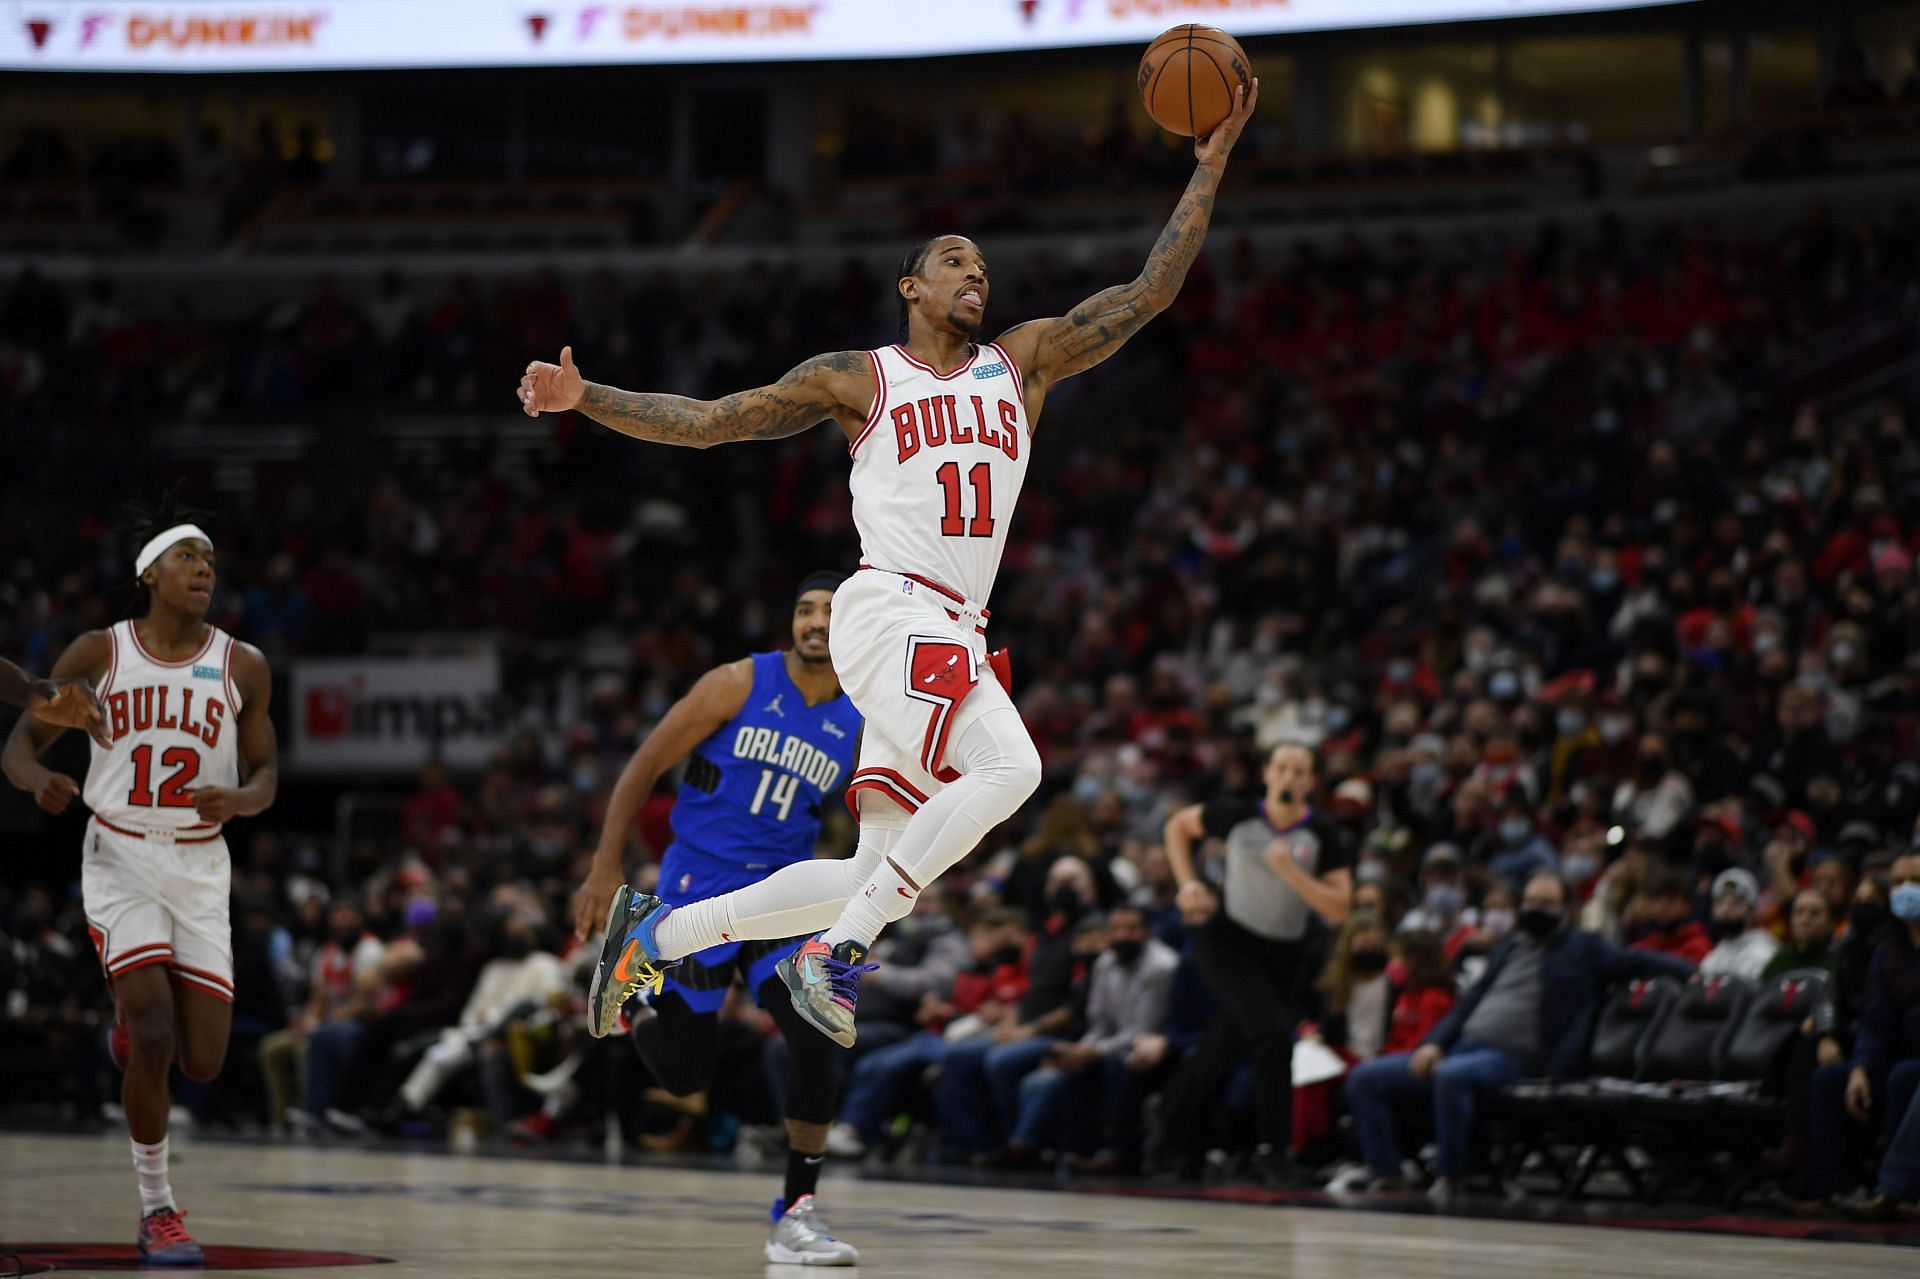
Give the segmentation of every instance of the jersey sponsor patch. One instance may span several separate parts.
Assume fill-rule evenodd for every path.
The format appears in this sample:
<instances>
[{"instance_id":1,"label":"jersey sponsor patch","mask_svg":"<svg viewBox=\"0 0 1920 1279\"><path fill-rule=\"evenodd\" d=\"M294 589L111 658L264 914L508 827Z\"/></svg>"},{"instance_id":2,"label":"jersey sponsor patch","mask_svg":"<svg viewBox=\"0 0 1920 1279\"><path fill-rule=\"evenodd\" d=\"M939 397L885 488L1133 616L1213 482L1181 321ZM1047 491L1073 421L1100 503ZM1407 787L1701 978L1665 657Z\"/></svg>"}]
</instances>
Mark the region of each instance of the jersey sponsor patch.
<instances>
[{"instance_id":1,"label":"jersey sponsor patch","mask_svg":"<svg viewBox=\"0 0 1920 1279\"><path fill-rule=\"evenodd\" d=\"M192 676L197 679L205 679L220 680L224 678L224 671L222 667L196 664L192 668Z\"/></svg>"},{"instance_id":2,"label":"jersey sponsor patch","mask_svg":"<svg viewBox=\"0 0 1920 1279\"><path fill-rule=\"evenodd\" d=\"M972 376L977 380L983 380L1007 375L1008 371L1007 367L1002 361L986 365L976 366L972 371Z\"/></svg>"}]
</instances>

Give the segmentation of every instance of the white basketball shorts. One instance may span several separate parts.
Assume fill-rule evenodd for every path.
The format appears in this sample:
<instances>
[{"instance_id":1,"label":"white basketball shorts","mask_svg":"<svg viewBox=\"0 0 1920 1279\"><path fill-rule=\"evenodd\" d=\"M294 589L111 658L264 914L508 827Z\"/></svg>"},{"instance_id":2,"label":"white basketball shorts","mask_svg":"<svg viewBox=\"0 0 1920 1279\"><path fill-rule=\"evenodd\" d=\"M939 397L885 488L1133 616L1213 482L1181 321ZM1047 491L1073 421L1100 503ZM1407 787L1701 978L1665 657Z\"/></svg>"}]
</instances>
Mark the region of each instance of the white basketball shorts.
<instances>
[{"instance_id":1,"label":"white basketball shorts","mask_svg":"<svg viewBox=\"0 0 1920 1279\"><path fill-rule=\"evenodd\" d=\"M231 1003L233 991L232 935L229 914L231 862L223 835L200 842L175 842L163 833L138 833L109 825L96 816L87 827L82 868L83 903L90 933L109 983L119 975L163 963L172 982Z\"/></svg>"},{"instance_id":2,"label":"white basketball shorts","mask_svg":"<svg viewBox=\"0 0 1920 1279\"><path fill-rule=\"evenodd\" d=\"M840 682L865 721L859 757L847 791L847 804L858 816L861 796L870 792L911 813L942 786L958 777L946 758L947 749L973 721L990 709L1012 706L1008 693L987 661L984 628L962 611L965 601L930 581L874 569L861 569L839 586L833 601L831 651Z\"/></svg>"}]
</instances>

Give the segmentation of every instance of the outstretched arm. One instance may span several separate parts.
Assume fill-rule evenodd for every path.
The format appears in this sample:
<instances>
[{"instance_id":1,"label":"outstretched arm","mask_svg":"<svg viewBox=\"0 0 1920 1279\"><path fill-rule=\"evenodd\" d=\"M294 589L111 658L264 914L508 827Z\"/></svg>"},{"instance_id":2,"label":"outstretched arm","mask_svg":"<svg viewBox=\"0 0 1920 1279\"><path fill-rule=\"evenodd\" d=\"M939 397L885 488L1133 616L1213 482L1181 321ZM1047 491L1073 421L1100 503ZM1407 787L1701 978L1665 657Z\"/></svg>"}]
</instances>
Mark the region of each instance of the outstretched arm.
<instances>
[{"instance_id":1,"label":"outstretched arm","mask_svg":"<svg viewBox=\"0 0 1920 1279\"><path fill-rule=\"evenodd\" d=\"M80 785L68 775L53 772L39 762L39 757L68 726L31 714L18 718L0 756L0 768L15 787L34 795L44 811L58 815L80 792ZM95 630L78 635L57 660L52 673L56 681L78 680L90 686L106 674L111 654L108 632ZM104 725L96 735L105 735Z\"/></svg>"},{"instance_id":2,"label":"outstretched arm","mask_svg":"<svg viewBox=\"0 0 1920 1279\"><path fill-rule=\"evenodd\" d=\"M875 390L871 358L863 351L846 351L816 356L795 367L774 384L707 401L669 394L633 392L586 381L574 366L570 346L562 349L559 365L537 361L530 363L519 385L519 398L527 415L576 409L608 428L646 441L700 448L737 440L781 438L799 433L832 416L844 428L863 424Z\"/></svg>"},{"instance_id":3,"label":"outstretched arm","mask_svg":"<svg viewBox=\"0 0 1920 1279\"><path fill-rule=\"evenodd\" d=\"M85 678L37 679L11 662L0 658L0 703L23 707L48 724L84 729L102 749L111 749L111 739L105 724L104 709L90 683Z\"/></svg>"},{"instance_id":4,"label":"outstretched arm","mask_svg":"<svg viewBox=\"0 0 1920 1279\"><path fill-rule=\"evenodd\" d=\"M627 763L611 795L589 874L571 902L576 934L583 940L599 928L613 896L623 879L622 860L634 820L662 774L688 757L699 744L740 711L753 686L752 659L743 659L710 670L666 713Z\"/></svg>"},{"instance_id":5,"label":"outstretched arm","mask_svg":"<svg viewBox=\"0 0 1920 1279\"><path fill-rule=\"evenodd\" d=\"M1233 113L1212 134L1196 142L1197 167L1181 199L1135 280L1093 294L1064 317L1021 324L1002 337L1001 343L1025 373L1026 386L1039 390L1052 382L1090 369L1115 352L1153 317L1172 304L1201 248L1210 223L1215 194L1229 153L1257 104L1258 80L1248 89L1240 89Z\"/></svg>"}]
</instances>

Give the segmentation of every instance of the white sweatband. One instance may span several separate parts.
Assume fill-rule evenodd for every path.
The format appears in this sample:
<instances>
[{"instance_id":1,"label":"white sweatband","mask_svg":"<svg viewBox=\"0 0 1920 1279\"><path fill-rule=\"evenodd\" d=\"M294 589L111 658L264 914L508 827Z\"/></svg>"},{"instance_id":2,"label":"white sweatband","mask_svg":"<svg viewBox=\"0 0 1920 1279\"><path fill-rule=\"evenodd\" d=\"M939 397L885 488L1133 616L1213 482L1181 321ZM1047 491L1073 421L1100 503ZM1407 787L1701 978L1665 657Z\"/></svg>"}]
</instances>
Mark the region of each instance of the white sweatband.
<instances>
[{"instance_id":1,"label":"white sweatband","mask_svg":"<svg viewBox=\"0 0 1920 1279\"><path fill-rule=\"evenodd\" d=\"M145 544L137 554L135 560L136 577L142 575L166 549L187 538L199 538L211 545L211 537L196 525L188 523L174 526L159 533Z\"/></svg>"}]
</instances>

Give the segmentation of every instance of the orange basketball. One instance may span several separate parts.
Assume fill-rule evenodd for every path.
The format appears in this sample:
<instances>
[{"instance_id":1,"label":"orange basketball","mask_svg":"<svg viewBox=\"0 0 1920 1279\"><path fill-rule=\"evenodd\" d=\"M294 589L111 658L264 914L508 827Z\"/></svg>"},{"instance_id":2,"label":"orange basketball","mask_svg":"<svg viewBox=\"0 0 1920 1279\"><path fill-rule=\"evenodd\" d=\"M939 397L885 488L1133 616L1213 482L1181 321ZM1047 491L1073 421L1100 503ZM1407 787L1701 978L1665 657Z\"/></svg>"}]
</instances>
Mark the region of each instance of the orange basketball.
<instances>
[{"instance_id":1,"label":"orange basketball","mask_svg":"<svg viewBox=\"0 0 1920 1279\"><path fill-rule=\"evenodd\" d=\"M1214 130L1233 110L1236 88L1251 87L1250 64L1242 47L1230 34L1218 28L1199 24L1185 24L1173 27L1155 39L1144 51L1137 78L1147 112L1163 129L1185 136L1205 136Z\"/></svg>"}]
</instances>

